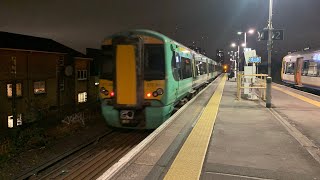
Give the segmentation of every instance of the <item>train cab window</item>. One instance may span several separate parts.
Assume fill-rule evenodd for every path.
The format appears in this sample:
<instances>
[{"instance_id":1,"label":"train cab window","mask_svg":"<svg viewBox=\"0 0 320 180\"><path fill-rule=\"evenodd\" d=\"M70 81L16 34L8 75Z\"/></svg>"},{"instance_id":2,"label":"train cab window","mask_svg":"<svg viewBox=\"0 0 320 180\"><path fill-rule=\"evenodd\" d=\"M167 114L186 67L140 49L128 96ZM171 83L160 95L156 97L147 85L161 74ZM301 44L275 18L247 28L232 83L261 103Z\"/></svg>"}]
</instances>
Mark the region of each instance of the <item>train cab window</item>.
<instances>
[{"instance_id":1,"label":"train cab window","mask_svg":"<svg viewBox=\"0 0 320 180\"><path fill-rule=\"evenodd\" d=\"M104 79L108 79L111 80L112 78L113 72L114 60L113 54L114 54L112 45L107 45L105 46L102 47L103 56L102 54L103 61L101 62L100 77L100 78Z\"/></svg>"},{"instance_id":2,"label":"train cab window","mask_svg":"<svg viewBox=\"0 0 320 180\"><path fill-rule=\"evenodd\" d=\"M192 73L191 64L192 66L191 60L187 58L181 57L181 79L186 79L192 77Z\"/></svg>"},{"instance_id":3,"label":"train cab window","mask_svg":"<svg viewBox=\"0 0 320 180\"><path fill-rule=\"evenodd\" d=\"M294 74L295 63L291 62L287 62L286 65L286 72L284 73L289 74Z\"/></svg>"},{"instance_id":4,"label":"train cab window","mask_svg":"<svg viewBox=\"0 0 320 180\"><path fill-rule=\"evenodd\" d=\"M165 63L164 56L164 46L162 45L151 45L147 44L149 45L145 45L145 51L144 49L145 54L144 59L144 78L147 80L161 80L165 79L165 66L164 61Z\"/></svg>"}]
</instances>

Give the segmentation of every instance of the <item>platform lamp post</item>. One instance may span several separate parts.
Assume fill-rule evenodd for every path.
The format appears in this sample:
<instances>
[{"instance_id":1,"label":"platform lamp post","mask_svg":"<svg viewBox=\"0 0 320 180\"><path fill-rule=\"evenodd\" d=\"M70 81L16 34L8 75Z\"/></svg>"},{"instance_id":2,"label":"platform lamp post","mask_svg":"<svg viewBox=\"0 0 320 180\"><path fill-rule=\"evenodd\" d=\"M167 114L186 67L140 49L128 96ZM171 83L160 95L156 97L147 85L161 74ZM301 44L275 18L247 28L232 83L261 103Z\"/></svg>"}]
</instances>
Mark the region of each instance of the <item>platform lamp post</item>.
<instances>
[{"instance_id":1,"label":"platform lamp post","mask_svg":"<svg viewBox=\"0 0 320 180\"><path fill-rule=\"evenodd\" d=\"M237 69L239 72L240 68L240 44L232 43L231 42L231 47L235 48L236 46L237 48L237 53L236 51L237 55ZM244 47L245 47L245 43L242 43L241 46Z\"/></svg>"},{"instance_id":2,"label":"platform lamp post","mask_svg":"<svg viewBox=\"0 0 320 180\"><path fill-rule=\"evenodd\" d=\"M230 57L230 61L232 62L232 66L234 69L234 74L236 78L237 76L236 77L237 73L236 75L237 67L237 62L235 56L236 58L236 52L232 51L228 52L228 53Z\"/></svg>"},{"instance_id":3,"label":"platform lamp post","mask_svg":"<svg viewBox=\"0 0 320 180\"><path fill-rule=\"evenodd\" d=\"M273 0L269 0L269 13L268 28L267 26L268 32L268 40L267 44L268 50L268 75L267 80L266 97L266 106L267 108L271 108L271 91L272 87L271 85L272 81L271 72L271 58L272 44L272 40L273 32L272 34L273 29L272 24L272 16Z\"/></svg>"}]
</instances>

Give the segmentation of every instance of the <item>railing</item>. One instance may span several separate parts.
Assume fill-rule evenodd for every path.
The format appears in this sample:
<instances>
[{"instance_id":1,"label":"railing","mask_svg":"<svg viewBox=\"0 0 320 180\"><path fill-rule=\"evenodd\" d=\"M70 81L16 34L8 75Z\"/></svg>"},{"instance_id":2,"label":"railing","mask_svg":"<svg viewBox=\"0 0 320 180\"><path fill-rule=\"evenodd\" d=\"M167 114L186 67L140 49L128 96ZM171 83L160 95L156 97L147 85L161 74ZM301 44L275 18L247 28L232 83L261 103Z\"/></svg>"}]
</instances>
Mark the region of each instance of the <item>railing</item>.
<instances>
[{"instance_id":1,"label":"railing","mask_svg":"<svg viewBox=\"0 0 320 180\"><path fill-rule=\"evenodd\" d=\"M242 93L242 89L248 89L251 94L254 94L260 97L261 99L266 100L266 91L267 85L266 80L268 76L267 74L255 74L245 75L239 72L237 75L237 99L240 100L241 100Z\"/></svg>"}]
</instances>

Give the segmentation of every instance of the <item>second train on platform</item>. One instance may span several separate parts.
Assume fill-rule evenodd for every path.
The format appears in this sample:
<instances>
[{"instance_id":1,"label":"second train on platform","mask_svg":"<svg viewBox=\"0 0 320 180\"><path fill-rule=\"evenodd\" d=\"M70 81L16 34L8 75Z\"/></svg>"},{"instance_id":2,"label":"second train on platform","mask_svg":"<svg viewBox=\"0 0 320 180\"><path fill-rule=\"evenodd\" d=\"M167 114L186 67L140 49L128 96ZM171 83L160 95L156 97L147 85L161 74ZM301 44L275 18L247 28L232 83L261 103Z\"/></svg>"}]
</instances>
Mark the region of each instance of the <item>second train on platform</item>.
<instances>
[{"instance_id":1,"label":"second train on platform","mask_svg":"<svg viewBox=\"0 0 320 180\"><path fill-rule=\"evenodd\" d=\"M320 92L320 49L316 49L318 50L313 50L303 51L292 53L284 57L282 65L281 78L283 82L301 87L305 87L311 89L319 90Z\"/></svg>"},{"instance_id":2,"label":"second train on platform","mask_svg":"<svg viewBox=\"0 0 320 180\"><path fill-rule=\"evenodd\" d=\"M189 99L193 97L198 91L221 73L222 69L220 64L213 60L192 50L173 40L159 33L148 30L134 30L119 33L105 39L102 46L102 50L104 55L104 62L102 66L99 85L102 112L107 124L113 127L139 129L155 129L168 119L174 110L175 106L185 103Z\"/></svg>"}]
</instances>

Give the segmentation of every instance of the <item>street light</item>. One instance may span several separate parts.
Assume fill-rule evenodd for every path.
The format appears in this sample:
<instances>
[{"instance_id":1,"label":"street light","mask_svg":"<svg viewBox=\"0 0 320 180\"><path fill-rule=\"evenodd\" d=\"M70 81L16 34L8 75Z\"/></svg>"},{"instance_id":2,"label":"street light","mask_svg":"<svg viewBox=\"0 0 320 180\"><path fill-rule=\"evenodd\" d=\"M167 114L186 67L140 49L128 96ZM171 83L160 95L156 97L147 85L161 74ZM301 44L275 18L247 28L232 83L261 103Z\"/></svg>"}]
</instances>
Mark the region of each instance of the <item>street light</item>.
<instances>
[{"instance_id":1,"label":"street light","mask_svg":"<svg viewBox=\"0 0 320 180\"><path fill-rule=\"evenodd\" d=\"M252 34L256 31L254 29L250 29L246 32L242 32L240 31L236 33L239 35L244 34L244 44L246 44L242 47L246 47L247 43L247 33Z\"/></svg>"},{"instance_id":2,"label":"street light","mask_svg":"<svg viewBox=\"0 0 320 180\"><path fill-rule=\"evenodd\" d=\"M232 43L231 46L232 47L236 47L237 46L236 43Z\"/></svg>"}]
</instances>

